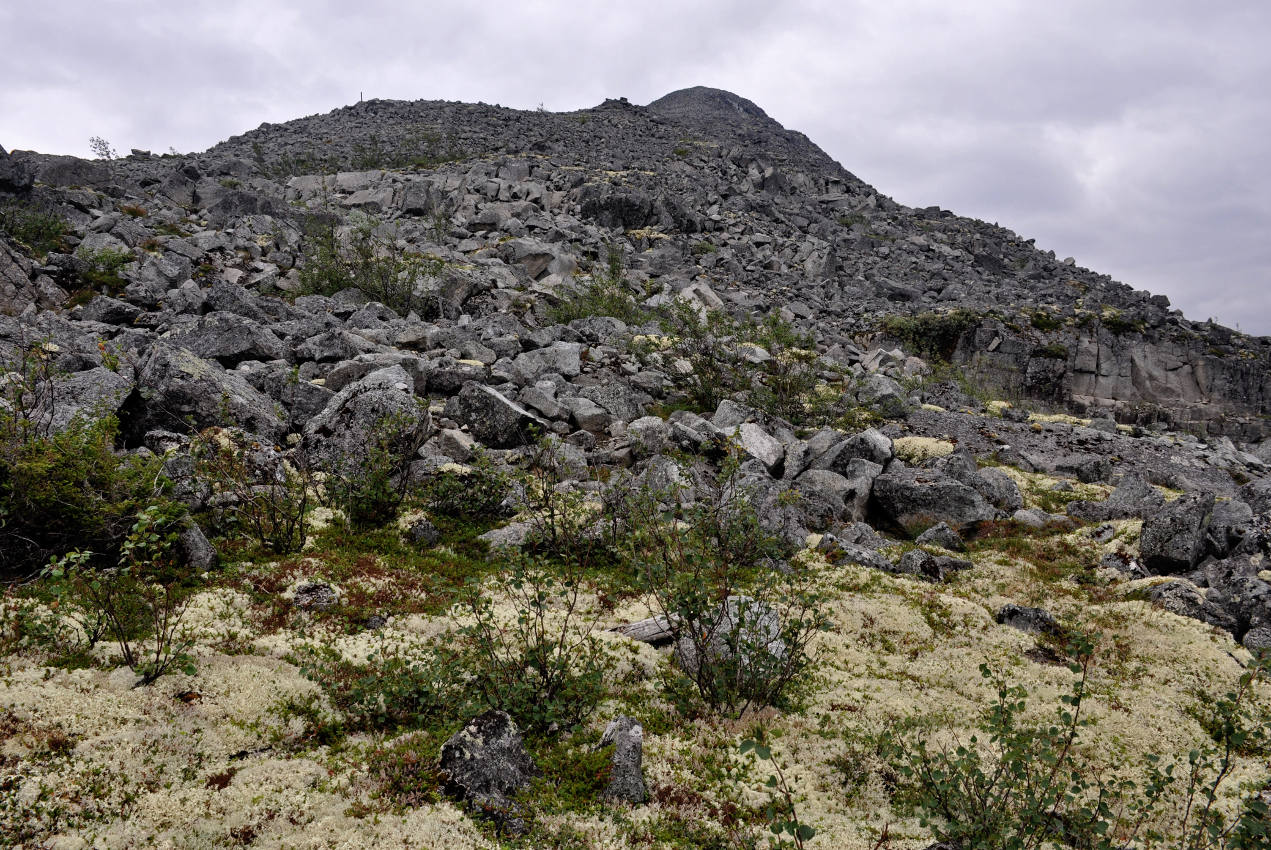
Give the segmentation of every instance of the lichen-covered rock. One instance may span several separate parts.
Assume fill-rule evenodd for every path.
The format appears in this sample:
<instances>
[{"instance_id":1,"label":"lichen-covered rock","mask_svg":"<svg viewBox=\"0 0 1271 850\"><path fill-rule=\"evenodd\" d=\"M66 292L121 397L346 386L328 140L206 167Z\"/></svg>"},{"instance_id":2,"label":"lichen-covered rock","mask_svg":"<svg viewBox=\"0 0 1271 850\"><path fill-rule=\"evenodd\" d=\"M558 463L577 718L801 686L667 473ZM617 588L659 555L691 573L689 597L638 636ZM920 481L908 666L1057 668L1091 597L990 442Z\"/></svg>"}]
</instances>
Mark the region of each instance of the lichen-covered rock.
<instances>
[{"instance_id":1,"label":"lichen-covered rock","mask_svg":"<svg viewBox=\"0 0 1271 850\"><path fill-rule=\"evenodd\" d=\"M1165 504L1164 495L1141 475L1132 471L1125 475L1109 497L1104 502L1073 501L1067 507L1067 514L1076 519L1099 522L1123 518L1146 518L1158 512Z\"/></svg>"},{"instance_id":2,"label":"lichen-covered rock","mask_svg":"<svg viewBox=\"0 0 1271 850\"><path fill-rule=\"evenodd\" d=\"M599 743L599 747L613 746L610 780L602 794L607 799L636 804L644 802L647 796L642 769L643 727L634 719L624 715L616 718L609 723Z\"/></svg>"},{"instance_id":3,"label":"lichen-covered rock","mask_svg":"<svg viewBox=\"0 0 1271 850\"><path fill-rule=\"evenodd\" d=\"M450 797L465 804L472 813L492 820L502 832L513 835L525 833L527 826L513 797L527 786L537 770L525 746L520 731L509 715L503 711L489 710L475 718L442 745L440 753L440 768L444 776L443 788Z\"/></svg>"},{"instance_id":4,"label":"lichen-covered rock","mask_svg":"<svg viewBox=\"0 0 1271 850\"><path fill-rule=\"evenodd\" d=\"M306 424L304 432L305 450L310 460L322 468L342 474L352 473L365 466L375 450L381 449L392 453L396 460L411 456L425 441L431 430L431 418L428 410L413 393L413 378L400 366L392 366L374 372L342 389L332 397L323 410Z\"/></svg>"},{"instance_id":5,"label":"lichen-covered rock","mask_svg":"<svg viewBox=\"0 0 1271 850\"><path fill-rule=\"evenodd\" d=\"M934 545L952 551L965 551L965 544L959 534L945 523L941 522L927 530L915 538L915 542L921 545L926 544Z\"/></svg>"},{"instance_id":6,"label":"lichen-covered rock","mask_svg":"<svg viewBox=\"0 0 1271 850\"><path fill-rule=\"evenodd\" d=\"M150 348L138 372L135 387L119 410L122 433L127 441L139 442L146 432L156 429L186 431L192 425L198 429L224 424L227 419L247 430L273 441L281 440L285 424L274 401L250 385L241 375L227 371L218 364L164 342L157 342Z\"/></svg>"},{"instance_id":7,"label":"lichen-covered rock","mask_svg":"<svg viewBox=\"0 0 1271 850\"><path fill-rule=\"evenodd\" d=\"M467 425L472 436L485 446L496 448L508 448L529 444L535 439L535 435L545 433L549 427L545 422L492 388L471 381L464 383L460 391L447 402L446 415L457 422Z\"/></svg>"},{"instance_id":8,"label":"lichen-covered rock","mask_svg":"<svg viewBox=\"0 0 1271 850\"><path fill-rule=\"evenodd\" d=\"M996 622L1027 633L1038 634L1057 635L1060 631L1060 626L1051 613L1041 608L1008 604L999 609L995 617Z\"/></svg>"}]
</instances>

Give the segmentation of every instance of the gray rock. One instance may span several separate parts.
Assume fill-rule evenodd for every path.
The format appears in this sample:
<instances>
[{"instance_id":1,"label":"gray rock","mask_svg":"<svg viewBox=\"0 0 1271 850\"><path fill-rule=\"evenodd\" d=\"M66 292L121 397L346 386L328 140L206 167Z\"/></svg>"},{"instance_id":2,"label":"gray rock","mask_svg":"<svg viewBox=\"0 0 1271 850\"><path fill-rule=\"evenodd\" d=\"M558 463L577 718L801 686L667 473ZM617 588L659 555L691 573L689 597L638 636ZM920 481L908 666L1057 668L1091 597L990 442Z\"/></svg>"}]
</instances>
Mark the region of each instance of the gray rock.
<instances>
[{"instance_id":1,"label":"gray rock","mask_svg":"<svg viewBox=\"0 0 1271 850\"><path fill-rule=\"evenodd\" d=\"M1233 499L1215 503L1206 535L1207 550L1216 558L1224 558L1238 549L1250 533L1254 517L1252 508L1243 501Z\"/></svg>"},{"instance_id":2,"label":"gray rock","mask_svg":"<svg viewBox=\"0 0 1271 850\"><path fill-rule=\"evenodd\" d=\"M0 146L0 191L12 194L24 194L32 188L33 176L30 171L25 165L13 159L4 149Z\"/></svg>"},{"instance_id":3,"label":"gray rock","mask_svg":"<svg viewBox=\"0 0 1271 850\"><path fill-rule=\"evenodd\" d=\"M633 456L638 460L662 453L669 446L671 434L670 428L665 421L655 416L644 416L629 423L627 429L627 438L632 448Z\"/></svg>"},{"instance_id":4,"label":"gray rock","mask_svg":"<svg viewBox=\"0 0 1271 850\"><path fill-rule=\"evenodd\" d=\"M912 549L904 553L892 571L902 575L911 575L938 583L946 581L951 573L971 568L972 562L947 556L933 555L921 549Z\"/></svg>"},{"instance_id":5,"label":"gray rock","mask_svg":"<svg viewBox=\"0 0 1271 850\"><path fill-rule=\"evenodd\" d=\"M937 472L928 470L898 469L893 468L877 477L873 483L871 504L886 523L907 535L916 535L936 524L943 522L959 532L964 532L979 523L995 519L998 513L976 490Z\"/></svg>"},{"instance_id":6,"label":"gray rock","mask_svg":"<svg viewBox=\"0 0 1271 850\"><path fill-rule=\"evenodd\" d=\"M896 572L896 565L872 548L845 540L828 533L823 535L817 547L819 551L823 551L832 562L847 562L887 572Z\"/></svg>"},{"instance_id":7,"label":"gray rock","mask_svg":"<svg viewBox=\"0 0 1271 850\"><path fill-rule=\"evenodd\" d=\"M412 543L424 546L433 546L440 540L440 532L432 522L424 517L413 522L407 530L406 537Z\"/></svg>"},{"instance_id":8,"label":"gray rock","mask_svg":"<svg viewBox=\"0 0 1271 850\"><path fill-rule=\"evenodd\" d=\"M1060 626L1053 616L1047 611L1041 608L1021 606L1013 604L1007 604L1000 609L995 616L995 621L999 624L1005 625L1030 634L1039 634L1056 635L1060 633Z\"/></svg>"},{"instance_id":9,"label":"gray rock","mask_svg":"<svg viewBox=\"0 0 1271 850\"><path fill-rule=\"evenodd\" d=\"M490 710L475 718L442 745L440 755L440 768L444 776L443 789L451 798L463 804L474 814L492 820L502 833L517 835L526 831L527 827L519 807L514 800L516 794L528 786L537 771L523 741L520 731L509 715L502 711Z\"/></svg>"},{"instance_id":10,"label":"gray rock","mask_svg":"<svg viewBox=\"0 0 1271 850\"><path fill-rule=\"evenodd\" d=\"M621 382L610 382L587 388L580 393L581 397L591 400L616 419L628 422L643 416L647 407L651 400L647 395Z\"/></svg>"},{"instance_id":11,"label":"gray rock","mask_svg":"<svg viewBox=\"0 0 1271 850\"><path fill-rule=\"evenodd\" d=\"M1162 493L1135 471L1125 475L1108 499L1103 502L1093 502L1077 501L1069 503L1067 510L1068 515L1076 519L1101 522L1113 519L1132 518L1146 518L1155 514L1165 505L1165 499Z\"/></svg>"},{"instance_id":12,"label":"gray rock","mask_svg":"<svg viewBox=\"0 0 1271 850\"><path fill-rule=\"evenodd\" d=\"M196 327L182 334L169 337L173 342L187 348L198 356L219 362L228 368L248 360L266 361L284 359L287 352L282 342L272 331L252 320L233 313L221 311L211 313L199 319Z\"/></svg>"},{"instance_id":13,"label":"gray rock","mask_svg":"<svg viewBox=\"0 0 1271 850\"><path fill-rule=\"evenodd\" d=\"M1205 596L1191 581L1177 580L1155 586L1150 593L1150 600L1159 607L1172 613L1193 619L1204 620Z\"/></svg>"},{"instance_id":14,"label":"gray rock","mask_svg":"<svg viewBox=\"0 0 1271 850\"><path fill-rule=\"evenodd\" d=\"M1242 640L1242 644L1248 649L1253 652L1262 652L1271 651L1271 626L1263 626L1248 630Z\"/></svg>"},{"instance_id":15,"label":"gray rock","mask_svg":"<svg viewBox=\"0 0 1271 850\"><path fill-rule=\"evenodd\" d=\"M895 380L878 373L873 373L866 378L857 393L858 401L862 404L872 407L882 416L888 418L901 418L909 411L909 404L901 387Z\"/></svg>"},{"instance_id":16,"label":"gray rock","mask_svg":"<svg viewBox=\"0 0 1271 850\"><path fill-rule=\"evenodd\" d=\"M345 387L331 399L323 410L305 425L304 434L306 454L317 466L339 474L352 474L365 467L373 449L384 449L400 459L412 456L430 435L432 424L428 409L413 393L413 380L401 366L391 366L374 372Z\"/></svg>"},{"instance_id":17,"label":"gray rock","mask_svg":"<svg viewBox=\"0 0 1271 850\"><path fill-rule=\"evenodd\" d=\"M952 551L965 551L965 545L961 537L945 523L941 522L925 531L915 538L915 542L921 545L934 545Z\"/></svg>"},{"instance_id":18,"label":"gray rock","mask_svg":"<svg viewBox=\"0 0 1271 850\"><path fill-rule=\"evenodd\" d=\"M192 426L197 429L232 422L270 441L281 440L285 424L274 401L254 388L240 375L226 371L218 364L166 343L158 342L152 346L142 362L136 382L137 389L128 396L118 413L125 442L139 442L147 431L158 429L186 432Z\"/></svg>"},{"instance_id":19,"label":"gray rock","mask_svg":"<svg viewBox=\"0 0 1271 850\"><path fill-rule=\"evenodd\" d=\"M132 304L104 295L98 295L86 304L76 310L76 317L82 321L100 322L104 324L119 325L130 325L143 312L140 308Z\"/></svg>"},{"instance_id":20,"label":"gray rock","mask_svg":"<svg viewBox=\"0 0 1271 850\"><path fill-rule=\"evenodd\" d=\"M1168 574L1188 571L1195 568L1204 552L1206 533L1215 501L1212 492L1198 495L1184 495L1144 519L1140 540L1140 553L1145 567L1155 574Z\"/></svg>"},{"instance_id":21,"label":"gray rock","mask_svg":"<svg viewBox=\"0 0 1271 850\"><path fill-rule=\"evenodd\" d=\"M207 538L197 523L190 521L180 536L179 543L183 555L187 564L191 569L201 572L210 570L215 568L219 562L219 556L216 549Z\"/></svg>"},{"instance_id":22,"label":"gray rock","mask_svg":"<svg viewBox=\"0 0 1271 850\"><path fill-rule=\"evenodd\" d=\"M569 411L570 420L577 428L591 432L601 432L607 429L614 420L614 415L589 398L582 396L559 398L560 405Z\"/></svg>"},{"instance_id":23,"label":"gray rock","mask_svg":"<svg viewBox=\"0 0 1271 850\"><path fill-rule=\"evenodd\" d=\"M446 403L446 415L458 423L467 425L472 436L484 445L493 448L508 448L531 444L537 435L548 431L548 424L492 388L468 380L462 387L459 392Z\"/></svg>"},{"instance_id":24,"label":"gray rock","mask_svg":"<svg viewBox=\"0 0 1271 850\"><path fill-rule=\"evenodd\" d=\"M975 488L992 504L1005 512L1012 512L1022 509L1024 504L1022 495L1015 480L1002 470L995 467L988 467L978 471L978 476L983 485Z\"/></svg>"},{"instance_id":25,"label":"gray rock","mask_svg":"<svg viewBox=\"0 0 1271 850\"><path fill-rule=\"evenodd\" d=\"M599 743L599 747L613 746L610 781L602 793L603 798L634 804L644 803L647 796L642 770L643 728L635 719L627 716L619 716L609 723Z\"/></svg>"},{"instance_id":26,"label":"gray rock","mask_svg":"<svg viewBox=\"0 0 1271 850\"><path fill-rule=\"evenodd\" d=\"M830 468L841 472L852 459L859 458L884 467L888 464L894 455L892 440L873 427L847 438L843 444Z\"/></svg>"},{"instance_id":27,"label":"gray rock","mask_svg":"<svg viewBox=\"0 0 1271 850\"><path fill-rule=\"evenodd\" d=\"M524 384L531 384L545 374L553 373L569 378L576 377L581 371L580 355L582 347L579 343L555 342L548 346L525 352L512 359L512 367Z\"/></svg>"},{"instance_id":28,"label":"gray rock","mask_svg":"<svg viewBox=\"0 0 1271 850\"><path fill-rule=\"evenodd\" d=\"M770 475L779 477L782 463L785 456L785 450L780 442L754 423L747 422L739 425L731 436L745 453L763 463Z\"/></svg>"},{"instance_id":29,"label":"gray rock","mask_svg":"<svg viewBox=\"0 0 1271 850\"><path fill-rule=\"evenodd\" d=\"M322 582L306 582L297 587L293 596L292 603L295 607L305 610L328 610L339 602L338 594L329 584Z\"/></svg>"}]
</instances>

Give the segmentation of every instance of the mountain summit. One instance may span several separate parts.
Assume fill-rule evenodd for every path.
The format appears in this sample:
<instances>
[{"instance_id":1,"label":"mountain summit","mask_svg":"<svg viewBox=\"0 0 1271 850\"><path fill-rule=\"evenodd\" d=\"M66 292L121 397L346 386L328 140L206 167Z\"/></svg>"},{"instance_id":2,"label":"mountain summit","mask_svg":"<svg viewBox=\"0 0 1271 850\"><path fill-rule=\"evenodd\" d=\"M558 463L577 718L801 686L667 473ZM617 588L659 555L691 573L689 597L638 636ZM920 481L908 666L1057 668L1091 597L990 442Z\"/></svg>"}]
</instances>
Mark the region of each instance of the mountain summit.
<instances>
[{"instance_id":1,"label":"mountain summit","mask_svg":"<svg viewBox=\"0 0 1271 850\"><path fill-rule=\"evenodd\" d=\"M648 104L648 110L670 121L687 125L704 126L723 124L758 126L770 129L783 130L782 126L771 118L759 107L749 100L724 90L700 86L696 86L672 92Z\"/></svg>"}]
</instances>

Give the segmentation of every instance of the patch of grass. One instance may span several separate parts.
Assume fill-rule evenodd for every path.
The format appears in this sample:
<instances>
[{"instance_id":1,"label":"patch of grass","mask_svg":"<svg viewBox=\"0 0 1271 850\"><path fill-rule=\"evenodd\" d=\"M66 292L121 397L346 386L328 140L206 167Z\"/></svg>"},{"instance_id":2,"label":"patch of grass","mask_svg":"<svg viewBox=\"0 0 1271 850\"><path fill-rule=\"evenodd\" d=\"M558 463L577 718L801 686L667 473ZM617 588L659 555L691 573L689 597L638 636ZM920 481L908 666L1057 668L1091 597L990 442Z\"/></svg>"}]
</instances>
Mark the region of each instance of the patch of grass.
<instances>
[{"instance_id":1,"label":"patch of grass","mask_svg":"<svg viewBox=\"0 0 1271 850\"><path fill-rule=\"evenodd\" d=\"M87 288L99 291L103 290L112 295L120 293L127 286L127 281L121 274L122 268L135 260L131 251L123 250L102 249L96 252L79 253L80 257L88 264L86 269L81 272L81 280Z\"/></svg>"},{"instance_id":2,"label":"patch of grass","mask_svg":"<svg viewBox=\"0 0 1271 850\"><path fill-rule=\"evenodd\" d=\"M1040 346L1036 347L1031 351L1031 356L1045 359L1066 360L1069 354L1068 348L1061 343L1057 342L1053 342Z\"/></svg>"},{"instance_id":3,"label":"patch of grass","mask_svg":"<svg viewBox=\"0 0 1271 850\"><path fill-rule=\"evenodd\" d=\"M66 249L65 238L70 232L70 225L59 216L38 206L14 201L0 205L0 232L7 233L29 256L41 258L54 251L62 251Z\"/></svg>"},{"instance_id":4,"label":"patch of grass","mask_svg":"<svg viewBox=\"0 0 1271 850\"><path fill-rule=\"evenodd\" d=\"M639 303L627 289L624 271L624 259L620 248L613 243L607 246L603 268L598 262L592 269L590 277L586 284L567 293L557 303L550 306L546 314L549 321L560 324L567 324L573 320L595 316L605 316L615 318L628 324L639 325L657 318L657 312Z\"/></svg>"},{"instance_id":5,"label":"patch of grass","mask_svg":"<svg viewBox=\"0 0 1271 850\"><path fill-rule=\"evenodd\" d=\"M974 328L985 316L962 308L945 313L927 312L911 316L892 315L884 319L879 329L889 337L898 341L908 350L922 356L946 362L950 361L963 336Z\"/></svg>"},{"instance_id":6,"label":"patch of grass","mask_svg":"<svg viewBox=\"0 0 1271 850\"><path fill-rule=\"evenodd\" d=\"M1046 310L1039 309L1030 312L1030 324L1036 329L1047 332L1057 330L1063 326L1063 320Z\"/></svg>"}]
</instances>

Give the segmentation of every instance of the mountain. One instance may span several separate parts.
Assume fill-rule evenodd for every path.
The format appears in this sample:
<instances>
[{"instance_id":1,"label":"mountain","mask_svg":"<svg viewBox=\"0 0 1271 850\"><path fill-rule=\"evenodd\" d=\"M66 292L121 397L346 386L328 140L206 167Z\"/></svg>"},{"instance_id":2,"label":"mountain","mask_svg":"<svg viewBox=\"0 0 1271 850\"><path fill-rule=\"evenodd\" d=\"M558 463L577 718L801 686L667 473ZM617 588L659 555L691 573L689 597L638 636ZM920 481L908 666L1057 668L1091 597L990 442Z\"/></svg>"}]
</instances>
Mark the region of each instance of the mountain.
<instances>
[{"instance_id":1,"label":"mountain","mask_svg":"<svg viewBox=\"0 0 1271 850\"><path fill-rule=\"evenodd\" d=\"M1233 734L1268 721L1259 655L1271 647L1271 341L1185 318L1168 301L1057 257L1000 225L895 203L744 97L696 86L639 106L620 98L567 114L438 101L371 101L242 133L203 152L93 160L0 150L0 575L14 583L1 605L0 832L22 843L205 846L492 846L514 832L538 846L738 846L771 824L817 846L923 848L959 825L923 784L924 757L953 738L1011 736L1009 782L1058 759L1090 789L1114 767L1143 781L1151 754L1181 761L1194 749L1228 823L1260 828L1258 801L1270 794L1263 743ZM997 829L1091 829L1115 815L1085 808L1079 793L1050 813L1013 809L1003 825L967 821L967 842L1003 843ZM1047 702L1067 693L1096 721L1071 748L1014 708L1020 688ZM1178 839L1197 827L1167 788L1149 821ZM740 736L782 775L763 791L768 766L736 760ZM1108 827L1124 846L1138 846L1128 819ZM1230 743L1235 773L1215 768Z\"/></svg>"}]
</instances>

